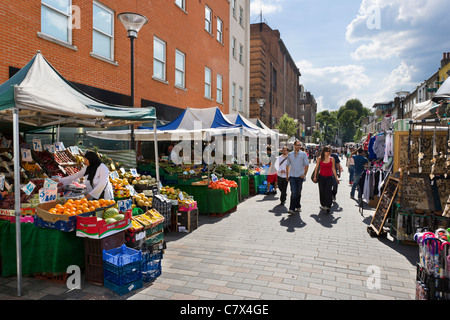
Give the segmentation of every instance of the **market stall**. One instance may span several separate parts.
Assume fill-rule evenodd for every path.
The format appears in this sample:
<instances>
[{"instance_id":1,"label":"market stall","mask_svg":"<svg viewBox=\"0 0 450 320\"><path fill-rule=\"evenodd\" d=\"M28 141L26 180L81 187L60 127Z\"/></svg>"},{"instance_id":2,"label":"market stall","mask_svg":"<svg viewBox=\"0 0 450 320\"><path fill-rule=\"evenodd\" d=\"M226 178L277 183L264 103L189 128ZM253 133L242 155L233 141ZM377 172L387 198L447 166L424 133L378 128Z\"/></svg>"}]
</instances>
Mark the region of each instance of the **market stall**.
<instances>
[{"instance_id":1,"label":"market stall","mask_svg":"<svg viewBox=\"0 0 450 320\"><path fill-rule=\"evenodd\" d=\"M45 59L39 51L23 68L7 81L0 86L0 119L4 132L11 130L12 122L12 136L3 136L2 143L3 151L13 156L6 162L9 170L6 174L12 174L13 180L13 186L6 181L5 173L1 175L3 181L2 188L6 186L9 195L13 193L14 201L14 208L11 223L15 223L15 236L16 260L18 287L18 294L21 295L21 280L23 263L28 260L22 260L22 235L31 225L21 225L26 222L33 222L22 215L23 211L21 200L23 192L31 196L35 186L29 178L28 172L41 173L42 166L49 167L48 163L44 164L44 155L40 158L33 158L32 148L20 142L20 131L42 127L80 125L95 127L104 127L146 122L155 119L155 108L138 108L134 109L106 104L87 95L76 88L61 76ZM57 190L51 177L56 172L52 172L49 177L41 177L49 186L42 188L45 192L39 192L39 196L45 200L39 203L57 199ZM53 224L65 226L69 223L73 224L76 217L71 217L67 214L63 214L54 221L49 220L44 229ZM69 169L77 166L63 166L65 159L58 157L53 158L62 174L70 173ZM24 178L28 183L24 186L20 185ZM63 242L57 240L54 245ZM63 147L55 144L54 148ZM40 233L41 229L33 231ZM2 246L7 242L2 240ZM35 151L42 152L43 148ZM38 161L42 160L40 167ZM7 264L13 262L6 260ZM4 258L1 264L5 264ZM58 152L65 150L61 148Z\"/></svg>"}]
</instances>

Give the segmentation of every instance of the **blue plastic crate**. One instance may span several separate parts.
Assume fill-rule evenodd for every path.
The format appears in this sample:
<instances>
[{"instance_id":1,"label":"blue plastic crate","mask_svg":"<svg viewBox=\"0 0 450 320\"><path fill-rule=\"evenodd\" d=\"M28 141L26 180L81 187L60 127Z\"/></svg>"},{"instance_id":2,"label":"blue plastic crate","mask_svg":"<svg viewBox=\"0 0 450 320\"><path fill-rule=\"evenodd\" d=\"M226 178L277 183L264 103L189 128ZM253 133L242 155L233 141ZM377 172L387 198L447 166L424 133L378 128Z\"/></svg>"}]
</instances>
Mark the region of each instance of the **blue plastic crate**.
<instances>
[{"instance_id":1,"label":"blue plastic crate","mask_svg":"<svg viewBox=\"0 0 450 320\"><path fill-rule=\"evenodd\" d=\"M125 284L126 285L117 285L105 279L104 282L104 286L113 291L119 295L123 295L128 293L132 291L143 287L143 279L144 278L140 277L141 278L133 282Z\"/></svg>"},{"instance_id":2,"label":"blue plastic crate","mask_svg":"<svg viewBox=\"0 0 450 320\"><path fill-rule=\"evenodd\" d=\"M161 260L157 260L157 261L148 262L143 268L142 275L143 281L146 282L150 282L157 278L162 272L161 264Z\"/></svg>"},{"instance_id":3,"label":"blue plastic crate","mask_svg":"<svg viewBox=\"0 0 450 320\"><path fill-rule=\"evenodd\" d=\"M104 270L104 280L106 280L118 286L121 286L140 280L138 279L142 279L142 273L140 269L138 271L122 275L118 275L114 273Z\"/></svg>"},{"instance_id":4,"label":"blue plastic crate","mask_svg":"<svg viewBox=\"0 0 450 320\"><path fill-rule=\"evenodd\" d=\"M138 261L142 261L142 252L128 247L125 245L120 246L122 247L115 248L107 251L103 249L103 260L111 264L121 267L127 264Z\"/></svg>"},{"instance_id":5,"label":"blue plastic crate","mask_svg":"<svg viewBox=\"0 0 450 320\"><path fill-rule=\"evenodd\" d=\"M162 250L158 250L160 251L149 252L151 251L143 252L142 253L142 264L143 264L157 260L161 260L163 258L163 254Z\"/></svg>"},{"instance_id":6,"label":"blue plastic crate","mask_svg":"<svg viewBox=\"0 0 450 320\"><path fill-rule=\"evenodd\" d=\"M263 194L267 192L267 186L265 185L259 185L258 188L258 192L259 194Z\"/></svg>"},{"instance_id":7,"label":"blue plastic crate","mask_svg":"<svg viewBox=\"0 0 450 320\"><path fill-rule=\"evenodd\" d=\"M122 266L118 266L110 263L106 261L103 261L103 269L106 271L113 273L118 276L124 276L131 273L140 272L142 269L142 261L136 261Z\"/></svg>"}]
</instances>

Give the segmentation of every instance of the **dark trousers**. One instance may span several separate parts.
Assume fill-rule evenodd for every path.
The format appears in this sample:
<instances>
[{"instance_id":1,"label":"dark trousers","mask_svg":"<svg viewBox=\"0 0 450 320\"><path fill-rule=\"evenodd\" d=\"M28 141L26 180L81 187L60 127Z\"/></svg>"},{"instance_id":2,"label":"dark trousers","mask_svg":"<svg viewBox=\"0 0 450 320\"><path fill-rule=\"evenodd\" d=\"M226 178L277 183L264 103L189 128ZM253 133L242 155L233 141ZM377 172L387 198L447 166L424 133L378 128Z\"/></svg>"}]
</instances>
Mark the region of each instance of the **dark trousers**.
<instances>
[{"instance_id":1,"label":"dark trousers","mask_svg":"<svg viewBox=\"0 0 450 320\"><path fill-rule=\"evenodd\" d=\"M287 191L288 182L285 178L278 176L277 175L278 188L279 188L281 193L280 197L280 201L284 203L286 200L287 196L286 189Z\"/></svg>"},{"instance_id":2,"label":"dark trousers","mask_svg":"<svg viewBox=\"0 0 450 320\"><path fill-rule=\"evenodd\" d=\"M290 205L289 210L293 211L298 208L301 208L300 202L301 198L302 187L304 180L303 178L297 177L290 177L289 179L291 191Z\"/></svg>"},{"instance_id":3,"label":"dark trousers","mask_svg":"<svg viewBox=\"0 0 450 320\"><path fill-rule=\"evenodd\" d=\"M333 177L331 176L327 177L319 175L318 183L319 187L319 191L320 201L321 206L325 206L329 208L332 206L332 197Z\"/></svg>"},{"instance_id":4,"label":"dark trousers","mask_svg":"<svg viewBox=\"0 0 450 320\"><path fill-rule=\"evenodd\" d=\"M332 187L332 196L335 198L337 194L338 189L338 185L336 180L334 176L332 176L332 182L333 180Z\"/></svg>"}]
</instances>

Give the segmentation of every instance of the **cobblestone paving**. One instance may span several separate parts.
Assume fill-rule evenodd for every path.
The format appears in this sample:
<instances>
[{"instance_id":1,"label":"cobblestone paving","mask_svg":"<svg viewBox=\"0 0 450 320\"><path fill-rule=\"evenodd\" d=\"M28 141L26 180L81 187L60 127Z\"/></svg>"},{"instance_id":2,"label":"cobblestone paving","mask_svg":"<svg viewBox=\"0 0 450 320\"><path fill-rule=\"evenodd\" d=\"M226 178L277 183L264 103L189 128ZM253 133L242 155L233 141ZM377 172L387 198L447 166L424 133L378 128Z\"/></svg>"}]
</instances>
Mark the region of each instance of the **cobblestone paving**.
<instances>
[{"instance_id":1,"label":"cobblestone paving","mask_svg":"<svg viewBox=\"0 0 450 320\"><path fill-rule=\"evenodd\" d=\"M417 246L396 243L394 238L371 238L366 229L375 210L365 207L362 216L355 201L349 198L348 174L344 172L336 200L329 215L319 209L318 187L309 180L305 182L302 194L302 212L289 216L286 207L279 205L278 195L272 196L256 195L239 204L236 211L223 217L199 216L199 229L189 233L168 232L165 236L167 246L162 263L162 274L154 282L145 284L143 288L120 297L105 287L82 282L82 289L68 291L64 284L57 284L31 278L23 278L23 295L17 298L16 278L0 278L0 299L20 299L43 300L49 299L76 300L240 300L248 299L257 300L410 300L415 299L415 266L418 256Z\"/></svg>"}]
</instances>

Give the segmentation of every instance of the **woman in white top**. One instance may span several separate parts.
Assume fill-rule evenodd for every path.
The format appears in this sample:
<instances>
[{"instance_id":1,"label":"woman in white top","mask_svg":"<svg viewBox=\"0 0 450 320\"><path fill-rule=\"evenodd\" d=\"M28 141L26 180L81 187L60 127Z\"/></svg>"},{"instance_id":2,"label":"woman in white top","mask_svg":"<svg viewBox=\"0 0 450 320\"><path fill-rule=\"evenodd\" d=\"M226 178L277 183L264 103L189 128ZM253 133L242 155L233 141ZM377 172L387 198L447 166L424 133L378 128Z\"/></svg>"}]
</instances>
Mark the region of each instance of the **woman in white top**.
<instances>
[{"instance_id":1,"label":"woman in white top","mask_svg":"<svg viewBox=\"0 0 450 320\"><path fill-rule=\"evenodd\" d=\"M103 164L98 156L95 152L87 151L84 157L84 162L85 166L78 172L67 177L61 178L58 180L64 184L62 185L67 185L76 180L83 177L85 178L84 184L85 183L87 190L86 198L91 199L114 199L112 186L109 180L109 170L105 164Z\"/></svg>"},{"instance_id":2,"label":"woman in white top","mask_svg":"<svg viewBox=\"0 0 450 320\"><path fill-rule=\"evenodd\" d=\"M281 192L280 201L280 205L284 205L286 200L287 195L286 192L288 184L288 182L286 178L286 167L288 152L289 152L287 147L283 147L282 150L282 155L280 155L277 159L275 165L276 170L277 168L277 172L278 188L279 188Z\"/></svg>"}]
</instances>

